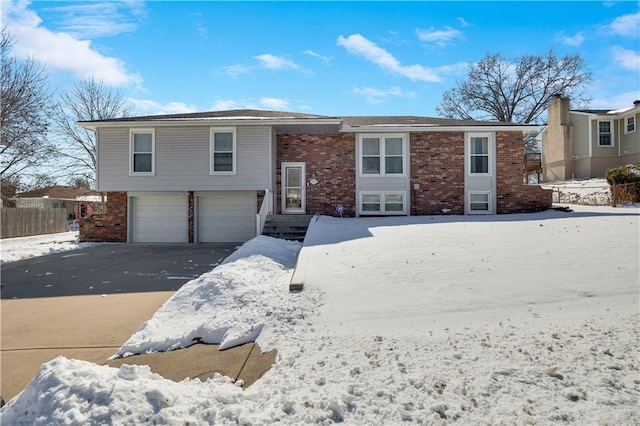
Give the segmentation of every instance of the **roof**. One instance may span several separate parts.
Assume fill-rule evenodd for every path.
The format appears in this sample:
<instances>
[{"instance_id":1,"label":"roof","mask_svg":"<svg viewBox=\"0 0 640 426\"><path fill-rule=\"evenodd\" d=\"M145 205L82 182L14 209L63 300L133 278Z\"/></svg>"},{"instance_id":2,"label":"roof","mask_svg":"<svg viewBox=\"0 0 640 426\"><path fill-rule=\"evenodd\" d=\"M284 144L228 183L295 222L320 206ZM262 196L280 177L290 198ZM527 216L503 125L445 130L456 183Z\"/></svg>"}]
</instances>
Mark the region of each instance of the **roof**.
<instances>
[{"instance_id":1,"label":"roof","mask_svg":"<svg viewBox=\"0 0 640 426\"><path fill-rule=\"evenodd\" d=\"M87 200L89 196L100 196L100 193L94 190L86 188L80 188L64 186L53 186L44 188L23 192L16 195L15 198L23 199L30 198L41 198L46 197L53 199L76 200L76 199L83 200Z\"/></svg>"},{"instance_id":2,"label":"roof","mask_svg":"<svg viewBox=\"0 0 640 426\"><path fill-rule=\"evenodd\" d=\"M582 109L570 110L572 112L601 115L621 115L626 114L633 111L640 111L640 102L635 101L633 105L625 108L619 109Z\"/></svg>"},{"instance_id":3,"label":"roof","mask_svg":"<svg viewBox=\"0 0 640 426\"><path fill-rule=\"evenodd\" d=\"M139 125L168 125L201 123L223 122L228 125L257 124L268 122L279 132L303 133L308 132L316 133L325 132L375 130L400 130L407 131L430 128L447 129L454 129L476 127L509 128L515 130L528 131L538 126L492 121L461 120L457 119L415 116L331 116L293 112L247 109L238 109L234 110L201 112L197 113L171 114L118 118L95 121L79 121L77 124L85 128L94 130L98 127L107 125L125 126L135 122Z\"/></svg>"}]
</instances>

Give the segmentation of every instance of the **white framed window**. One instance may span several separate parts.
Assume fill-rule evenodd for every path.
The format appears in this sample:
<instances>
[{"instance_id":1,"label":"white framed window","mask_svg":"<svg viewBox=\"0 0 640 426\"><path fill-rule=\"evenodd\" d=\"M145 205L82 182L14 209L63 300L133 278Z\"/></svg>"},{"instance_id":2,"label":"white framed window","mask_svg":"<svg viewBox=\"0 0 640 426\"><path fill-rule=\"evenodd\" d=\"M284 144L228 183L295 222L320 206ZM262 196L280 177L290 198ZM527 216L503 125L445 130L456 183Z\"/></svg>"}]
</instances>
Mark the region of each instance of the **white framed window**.
<instances>
[{"instance_id":1,"label":"white framed window","mask_svg":"<svg viewBox=\"0 0 640 426\"><path fill-rule=\"evenodd\" d=\"M482 192L468 192L469 213L476 214L487 214L491 212L491 192L487 191Z\"/></svg>"},{"instance_id":2,"label":"white framed window","mask_svg":"<svg viewBox=\"0 0 640 426\"><path fill-rule=\"evenodd\" d=\"M150 176L155 174L155 133L154 129L130 129L130 175Z\"/></svg>"},{"instance_id":3,"label":"white framed window","mask_svg":"<svg viewBox=\"0 0 640 426\"><path fill-rule=\"evenodd\" d=\"M636 128L636 123L635 116L630 116L632 117L627 117L625 120L625 134L627 133L631 133L635 132Z\"/></svg>"},{"instance_id":4,"label":"white framed window","mask_svg":"<svg viewBox=\"0 0 640 426\"><path fill-rule=\"evenodd\" d=\"M598 121L598 147L609 147L613 146L613 140L612 125L611 121Z\"/></svg>"},{"instance_id":5,"label":"white framed window","mask_svg":"<svg viewBox=\"0 0 640 426\"><path fill-rule=\"evenodd\" d=\"M361 135L359 139L360 147L360 172L361 176L401 176L405 175L406 152L406 139L405 135Z\"/></svg>"},{"instance_id":6,"label":"white framed window","mask_svg":"<svg viewBox=\"0 0 640 426\"><path fill-rule=\"evenodd\" d=\"M400 192L368 191L360 192L360 213L364 215L406 215L406 192Z\"/></svg>"},{"instance_id":7,"label":"white framed window","mask_svg":"<svg viewBox=\"0 0 640 426\"><path fill-rule=\"evenodd\" d=\"M236 174L236 128L211 128L210 133L210 174L215 175L232 175Z\"/></svg>"},{"instance_id":8,"label":"white framed window","mask_svg":"<svg viewBox=\"0 0 640 426\"><path fill-rule=\"evenodd\" d=\"M469 167L468 169L470 174L479 175L489 175L492 171L490 159L490 144L489 135L473 134L469 136L468 143L468 154Z\"/></svg>"}]
</instances>

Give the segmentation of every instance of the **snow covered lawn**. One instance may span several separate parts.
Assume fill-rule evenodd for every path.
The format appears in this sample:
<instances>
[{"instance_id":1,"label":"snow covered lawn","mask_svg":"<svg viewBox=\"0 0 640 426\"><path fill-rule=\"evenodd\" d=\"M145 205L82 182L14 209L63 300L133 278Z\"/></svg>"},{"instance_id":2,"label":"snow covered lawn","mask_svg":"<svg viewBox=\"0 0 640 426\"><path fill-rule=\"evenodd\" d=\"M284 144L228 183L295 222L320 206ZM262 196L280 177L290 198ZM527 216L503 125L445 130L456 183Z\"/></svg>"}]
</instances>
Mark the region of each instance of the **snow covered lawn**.
<instances>
[{"instance_id":1,"label":"snow covered lawn","mask_svg":"<svg viewBox=\"0 0 640 426\"><path fill-rule=\"evenodd\" d=\"M78 231L69 232L3 239L0 240L0 248L1 256L0 263L6 263L49 254L89 247L99 243L78 243Z\"/></svg>"},{"instance_id":2,"label":"snow covered lawn","mask_svg":"<svg viewBox=\"0 0 640 426\"><path fill-rule=\"evenodd\" d=\"M151 424L327 424L337 422L360 425L412 423L425 424L639 424L640 381L638 300L639 276L640 208L572 207L577 211L484 217L455 216L345 219L322 217L312 223L293 280L306 284L302 293L287 292L300 244L262 237L251 240L222 265L184 286L118 350L118 354L175 349L199 340L231 346L255 339L264 350L278 349L277 364L260 380L244 391L225 377L174 383L150 372L147 367L122 366L119 370L61 357L47 363L25 390L0 411L2 424Z\"/></svg>"}]
</instances>

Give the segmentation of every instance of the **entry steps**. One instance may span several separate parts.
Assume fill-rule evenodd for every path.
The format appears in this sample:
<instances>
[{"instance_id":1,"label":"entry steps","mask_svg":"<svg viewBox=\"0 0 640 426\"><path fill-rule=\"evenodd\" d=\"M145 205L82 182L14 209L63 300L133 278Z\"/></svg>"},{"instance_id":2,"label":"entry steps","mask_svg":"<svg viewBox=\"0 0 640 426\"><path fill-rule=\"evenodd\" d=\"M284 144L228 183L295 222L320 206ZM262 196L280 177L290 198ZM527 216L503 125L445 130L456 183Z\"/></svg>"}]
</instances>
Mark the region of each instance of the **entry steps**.
<instances>
[{"instance_id":1,"label":"entry steps","mask_svg":"<svg viewBox=\"0 0 640 426\"><path fill-rule=\"evenodd\" d=\"M283 239L297 241L303 241L305 237L310 222L314 215L298 214L293 214L289 215L268 215L263 228L262 235Z\"/></svg>"}]
</instances>

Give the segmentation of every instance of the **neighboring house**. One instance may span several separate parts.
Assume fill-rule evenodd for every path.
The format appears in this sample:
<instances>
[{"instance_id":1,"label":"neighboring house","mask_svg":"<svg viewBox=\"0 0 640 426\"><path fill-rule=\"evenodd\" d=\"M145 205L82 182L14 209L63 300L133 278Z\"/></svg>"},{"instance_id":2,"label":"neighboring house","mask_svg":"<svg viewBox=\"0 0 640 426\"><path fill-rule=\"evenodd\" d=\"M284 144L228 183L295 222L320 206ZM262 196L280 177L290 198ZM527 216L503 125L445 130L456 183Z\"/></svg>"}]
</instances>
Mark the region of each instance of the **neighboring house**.
<instances>
[{"instance_id":1,"label":"neighboring house","mask_svg":"<svg viewBox=\"0 0 640 426\"><path fill-rule=\"evenodd\" d=\"M63 208L67 210L67 219L72 220L84 217L90 216L94 213L102 213L103 209L103 201L99 192L85 188L79 188L63 186L53 186L45 188L29 191L17 194L13 199L17 208L40 208L44 209L55 208Z\"/></svg>"},{"instance_id":2,"label":"neighboring house","mask_svg":"<svg viewBox=\"0 0 640 426\"><path fill-rule=\"evenodd\" d=\"M98 165L97 189L108 193L107 214L81 221L80 240L135 242L242 242L259 234L266 214L320 214L338 216L457 214L487 214L540 211L551 206L551 192L523 184L524 167L523 134L536 127L508 123L465 121L422 117L334 117L306 114L256 110L233 110L78 122L80 126L96 132Z\"/></svg>"},{"instance_id":3,"label":"neighboring house","mask_svg":"<svg viewBox=\"0 0 640 426\"><path fill-rule=\"evenodd\" d=\"M631 107L615 110L569 110L569 98L556 95L548 105L548 124L542 134L542 146L543 180L549 182L583 178L603 178L606 170L612 167L640 162L640 130L638 130L638 121L640 117L640 101L635 101Z\"/></svg>"}]
</instances>

